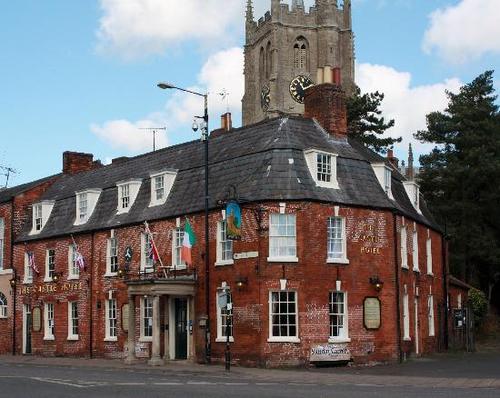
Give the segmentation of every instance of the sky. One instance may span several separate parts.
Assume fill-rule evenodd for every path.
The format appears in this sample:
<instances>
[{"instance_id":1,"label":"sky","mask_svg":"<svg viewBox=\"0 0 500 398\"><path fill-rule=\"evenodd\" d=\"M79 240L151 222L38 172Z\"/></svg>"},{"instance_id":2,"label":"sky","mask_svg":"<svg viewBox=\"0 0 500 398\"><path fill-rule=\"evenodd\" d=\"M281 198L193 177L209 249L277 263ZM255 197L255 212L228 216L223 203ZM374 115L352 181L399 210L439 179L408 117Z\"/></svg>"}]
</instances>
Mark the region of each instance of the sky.
<instances>
[{"instance_id":1,"label":"sky","mask_svg":"<svg viewBox=\"0 0 500 398\"><path fill-rule=\"evenodd\" d=\"M168 81L182 87L209 92L211 129L219 127L221 114L229 108L238 127L241 123L241 100L244 88L243 74L244 15L246 0L27 0L0 0L0 166L11 167L18 172L10 178L9 187L61 172L63 151L89 152L105 163L118 156L132 156L152 150L152 133L141 128L167 127L156 136L158 148L200 138L191 129L193 116L202 113L202 104L199 98L179 92L161 90L156 87L158 81ZM396 119L396 124L389 134L405 138L395 149L401 159L406 158L408 145L412 141L417 155L428 152L432 147L414 141L412 134L425 127L425 115L432 111L445 109L447 102L445 90L454 92L486 70L495 69L495 87L500 89L500 0L353 0L353 24L356 40L356 82L364 92L382 91L386 96L382 108L386 117ZM255 16L259 19L270 7L271 0L254 0ZM5 178L0 168L0 186L4 186ZM313 5L314 0L305 0L306 8ZM224 90L229 94L225 101L221 95Z\"/></svg>"}]
</instances>

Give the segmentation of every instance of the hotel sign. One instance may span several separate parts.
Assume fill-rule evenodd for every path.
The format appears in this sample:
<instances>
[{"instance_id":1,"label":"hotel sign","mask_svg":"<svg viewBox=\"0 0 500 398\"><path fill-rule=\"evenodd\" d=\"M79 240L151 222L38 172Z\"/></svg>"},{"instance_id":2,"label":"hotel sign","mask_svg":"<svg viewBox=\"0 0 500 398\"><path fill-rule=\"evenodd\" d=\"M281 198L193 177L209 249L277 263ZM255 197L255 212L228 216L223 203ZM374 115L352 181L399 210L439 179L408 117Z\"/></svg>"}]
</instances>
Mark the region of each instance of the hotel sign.
<instances>
[{"instance_id":1,"label":"hotel sign","mask_svg":"<svg viewBox=\"0 0 500 398\"><path fill-rule=\"evenodd\" d=\"M312 346L310 356L310 362L328 362L351 361L351 353L346 344L327 344L325 345Z\"/></svg>"},{"instance_id":2,"label":"hotel sign","mask_svg":"<svg viewBox=\"0 0 500 398\"><path fill-rule=\"evenodd\" d=\"M68 282L60 284L48 284L29 286L22 286L20 289L20 295L29 295L38 293L41 294L64 293L69 292L79 291L83 290L83 286L82 282Z\"/></svg>"}]
</instances>

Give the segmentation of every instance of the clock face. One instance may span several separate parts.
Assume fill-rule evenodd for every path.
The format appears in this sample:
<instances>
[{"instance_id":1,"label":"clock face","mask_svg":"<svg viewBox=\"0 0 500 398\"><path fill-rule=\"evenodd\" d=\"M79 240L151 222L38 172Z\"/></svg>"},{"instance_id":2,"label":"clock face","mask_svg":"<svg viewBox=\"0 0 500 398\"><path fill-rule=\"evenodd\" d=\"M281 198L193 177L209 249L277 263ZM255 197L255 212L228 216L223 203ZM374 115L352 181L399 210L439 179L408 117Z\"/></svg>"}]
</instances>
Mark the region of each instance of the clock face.
<instances>
[{"instance_id":1,"label":"clock face","mask_svg":"<svg viewBox=\"0 0 500 398\"><path fill-rule=\"evenodd\" d=\"M270 88L267 86L263 86L262 90L261 91L261 106L263 111L267 111L269 109L271 97L270 99Z\"/></svg>"},{"instance_id":2,"label":"clock face","mask_svg":"<svg viewBox=\"0 0 500 398\"><path fill-rule=\"evenodd\" d=\"M289 89L291 95L294 100L302 105L304 102L305 90L314 85L313 81L307 76L303 75L298 75L291 81Z\"/></svg>"}]
</instances>

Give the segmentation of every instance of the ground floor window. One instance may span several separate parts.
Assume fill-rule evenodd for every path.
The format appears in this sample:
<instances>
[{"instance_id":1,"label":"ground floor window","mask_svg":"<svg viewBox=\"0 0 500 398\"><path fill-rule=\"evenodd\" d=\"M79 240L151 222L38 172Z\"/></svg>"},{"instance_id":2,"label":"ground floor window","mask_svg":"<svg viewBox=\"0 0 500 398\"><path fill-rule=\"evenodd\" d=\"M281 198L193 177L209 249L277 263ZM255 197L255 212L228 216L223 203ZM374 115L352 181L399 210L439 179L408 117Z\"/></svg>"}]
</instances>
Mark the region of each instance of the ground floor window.
<instances>
[{"instance_id":1,"label":"ground floor window","mask_svg":"<svg viewBox=\"0 0 500 398\"><path fill-rule=\"evenodd\" d=\"M55 325L54 318L55 320L54 309L54 304L52 303L46 303L44 309L44 314L45 320L44 327L45 325L44 332L44 339L47 340L52 340L56 337L54 335Z\"/></svg>"},{"instance_id":2,"label":"ground floor window","mask_svg":"<svg viewBox=\"0 0 500 398\"><path fill-rule=\"evenodd\" d=\"M431 294L428 298L428 316L429 332L429 336L431 337L435 336L435 329L434 308L434 300L432 295Z\"/></svg>"},{"instance_id":3,"label":"ground floor window","mask_svg":"<svg viewBox=\"0 0 500 398\"><path fill-rule=\"evenodd\" d=\"M229 337L230 341L233 341L233 311L232 294L228 294L227 307L221 308L217 305L217 340L223 341L227 341L228 331L229 328Z\"/></svg>"},{"instance_id":4,"label":"ground floor window","mask_svg":"<svg viewBox=\"0 0 500 398\"><path fill-rule=\"evenodd\" d=\"M7 300L6 296L2 293L0 291L0 318L6 318L7 316Z\"/></svg>"},{"instance_id":5,"label":"ground floor window","mask_svg":"<svg viewBox=\"0 0 500 398\"><path fill-rule=\"evenodd\" d=\"M297 293L294 291L272 291L270 294L270 298L269 302L270 308L269 320L270 326L269 341L298 341L298 326Z\"/></svg>"},{"instance_id":6,"label":"ground floor window","mask_svg":"<svg viewBox=\"0 0 500 398\"><path fill-rule=\"evenodd\" d=\"M106 340L116 340L117 336L117 304L116 299L106 300L105 310L106 312Z\"/></svg>"},{"instance_id":7,"label":"ground floor window","mask_svg":"<svg viewBox=\"0 0 500 398\"><path fill-rule=\"evenodd\" d=\"M69 302L68 305L68 340L79 340L79 323L78 306L78 302Z\"/></svg>"},{"instance_id":8,"label":"ground floor window","mask_svg":"<svg viewBox=\"0 0 500 398\"><path fill-rule=\"evenodd\" d=\"M349 338L348 337L347 304L347 293L339 291L330 292L329 299L329 308L330 330L330 339L334 340L345 339Z\"/></svg>"},{"instance_id":9,"label":"ground floor window","mask_svg":"<svg viewBox=\"0 0 500 398\"><path fill-rule=\"evenodd\" d=\"M410 328L409 307L409 298L407 293L406 292L403 296L403 319L404 339L406 340L410 340Z\"/></svg>"},{"instance_id":10,"label":"ground floor window","mask_svg":"<svg viewBox=\"0 0 500 398\"><path fill-rule=\"evenodd\" d=\"M153 334L153 303L151 297L143 297L142 302L141 314L142 312L141 321L141 339L145 339L147 340L152 338Z\"/></svg>"}]
</instances>

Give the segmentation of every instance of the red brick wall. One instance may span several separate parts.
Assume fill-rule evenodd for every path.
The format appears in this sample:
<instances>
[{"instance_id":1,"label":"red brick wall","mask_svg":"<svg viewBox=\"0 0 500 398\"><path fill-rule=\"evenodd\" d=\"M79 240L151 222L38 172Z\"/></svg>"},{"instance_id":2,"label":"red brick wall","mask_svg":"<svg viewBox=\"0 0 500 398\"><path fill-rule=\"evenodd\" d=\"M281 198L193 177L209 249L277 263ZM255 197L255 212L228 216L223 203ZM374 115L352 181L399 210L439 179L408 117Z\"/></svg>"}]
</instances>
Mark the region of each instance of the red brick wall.
<instances>
[{"instance_id":1,"label":"red brick wall","mask_svg":"<svg viewBox=\"0 0 500 398\"><path fill-rule=\"evenodd\" d=\"M327 343L329 335L328 306L328 293L335 289L337 280L341 281L343 290L348 292L350 350L356 362L392 361L398 358L397 302L402 307L402 287L407 284L410 295L410 314L412 318L414 284L420 288L420 352L431 352L437 349L440 326L438 319L438 305L443 303L442 292L441 235L431 231L433 243L434 277L427 276L425 260L427 228L419 225L420 266L421 274L400 270L400 300L396 294L396 265L394 241L394 215L390 212L341 207L338 214L346 218L349 265L326 264L327 242L327 218L335 215L335 206L305 202L287 204L286 211L297 214L297 249L298 263L267 263L269 243L268 236L269 213L279 211L279 203L262 204L262 221L257 221L257 206L243 209L243 240L234 243L233 253L259 251L259 258L235 260L234 265L215 267L217 222L222 216L220 211L210 215L210 260L211 266L210 305L212 352L215 361L223 360L224 344L215 342L217 336L216 309L216 291L224 280L232 289L234 306L234 331L235 341L232 345L233 358L238 363L263 366L294 365L307 364L311 346ZM123 355L127 334L123 332L121 321L121 308L128 300L126 285L121 279L104 277L106 269L106 245L111 231L104 231L75 237L81 251L87 262L87 270L80 274L81 289L73 292L62 291L62 287L67 283L69 238L39 241L26 245L15 245L15 265L22 278L25 250L33 251L42 273L36 277L33 286L43 286L45 249L56 249L56 271L63 273L57 293L33 292L30 296L23 295L19 297L17 309L17 348L21 351L22 335L22 302L41 307L46 301L54 302L56 307L56 342L43 342L43 331L33 334L34 352L45 355L65 355L90 356L90 319L93 331L92 352L94 356L119 357ZM283 276L283 266L289 289L298 291L299 331L300 343L269 343L269 290L279 290L279 281ZM195 307L194 341L197 359L201 361L204 356L204 331L198 323L199 317L205 313L204 272L203 259L204 225L202 215L189 216L198 240L193 249L193 257L199 271ZM121 265L125 246L132 246L134 253L130 273L138 272L140 262L140 234L143 226L116 228L115 235L119 243L119 257ZM175 220L149 223L165 265L171 265L172 230L175 226ZM104 342L104 320L105 302L111 289L118 302L118 342ZM380 330L366 330L363 324L363 302L366 297L378 297L382 304L382 323ZM80 341L67 342L67 300L79 300L80 308ZM431 285L434 297L435 309L436 337L428 337L428 323L426 299ZM369 281L375 275L385 283L379 293ZM242 277L247 278L248 283L239 290L236 286L236 280ZM403 351L414 351L413 342L403 344ZM396 227L398 240L401 220L398 216ZM411 270L411 246L409 246L409 265ZM410 328L413 337L414 326L413 319ZM149 351L149 344L145 344L146 356ZM137 326L139 317L137 301Z\"/></svg>"}]
</instances>

